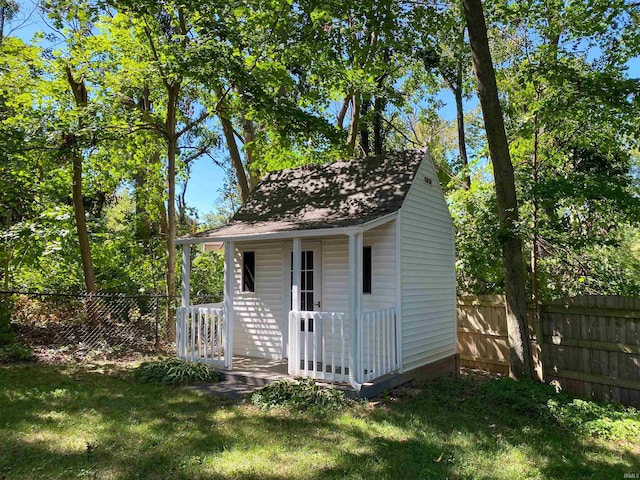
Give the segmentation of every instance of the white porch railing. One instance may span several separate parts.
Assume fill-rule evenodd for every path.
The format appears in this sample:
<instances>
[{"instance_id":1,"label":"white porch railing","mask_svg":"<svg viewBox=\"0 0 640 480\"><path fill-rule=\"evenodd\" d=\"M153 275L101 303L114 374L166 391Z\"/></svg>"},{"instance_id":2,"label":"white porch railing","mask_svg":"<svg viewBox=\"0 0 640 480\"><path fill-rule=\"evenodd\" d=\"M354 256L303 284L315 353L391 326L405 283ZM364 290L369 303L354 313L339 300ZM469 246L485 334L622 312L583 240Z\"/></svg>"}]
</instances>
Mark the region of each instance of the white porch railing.
<instances>
[{"instance_id":1,"label":"white porch railing","mask_svg":"<svg viewBox=\"0 0 640 480\"><path fill-rule=\"evenodd\" d=\"M370 381L399 369L396 348L396 308L381 309L362 313L358 330L360 335L359 350L360 370L363 376L361 382Z\"/></svg>"},{"instance_id":2,"label":"white porch railing","mask_svg":"<svg viewBox=\"0 0 640 480\"><path fill-rule=\"evenodd\" d=\"M301 376L337 382L349 382L349 374L348 327L344 313L338 312L291 311L289 315L289 350L288 371L290 376Z\"/></svg>"},{"instance_id":3,"label":"white porch railing","mask_svg":"<svg viewBox=\"0 0 640 480\"><path fill-rule=\"evenodd\" d=\"M399 369L396 347L396 311L394 307L362 313L356 329L358 333L358 353L354 357L358 367L349 365L349 340L350 328L345 314L340 312L291 311L289 315L289 350L288 371L290 376L302 376L329 381L350 382L349 373L352 367L356 373L355 378L358 383L370 381Z\"/></svg>"},{"instance_id":4,"label":"white porch railing","mask_svg":"<svg viewBox=\"0 0 640 480\"><path fill-rule=\"evenodd\" d=\"M225 354L230 350L226 348L227 343L226 318L225 309L219 304L206 304L186 307L178 307L176 313L176 353L179 358L188 361L196 361L212 365L228 367L231 358Z\"/></svg>"}]
</instances>

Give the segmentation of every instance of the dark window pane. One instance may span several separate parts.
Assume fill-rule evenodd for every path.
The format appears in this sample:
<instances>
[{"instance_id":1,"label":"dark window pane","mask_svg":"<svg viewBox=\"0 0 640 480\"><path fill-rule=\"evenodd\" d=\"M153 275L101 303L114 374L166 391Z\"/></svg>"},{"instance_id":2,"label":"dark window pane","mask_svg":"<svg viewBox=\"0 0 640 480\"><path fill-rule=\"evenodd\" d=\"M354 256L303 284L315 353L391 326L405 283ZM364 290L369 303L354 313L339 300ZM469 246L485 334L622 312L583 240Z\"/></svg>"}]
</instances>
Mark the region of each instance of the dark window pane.
<instances>
[{"instance_id":1,"label":"dark window pane","mask_svg":"<svg viewBox=\"0 0 640 480\"><path fill-rule=\"evenodd\" d=\"M306 268L306 259L305 252L303 251L301 251L301 270L305 270Z\"/></svg>"},{"instance_id":2,"label":"dark window pane","mask_svg":"<svg viewBox=\"0 0 640 480\"><path fill-rule=\"evenodd\" d=\"M363 246L363 272L362 270L363 277L363 293L368 294L372 293L372 250L371 246Z\"/></svg>"},{"instance_id":3,"label":"dark window pane","mask_svg":"<svg viewBox=\"0 0 640 480\"><path fill-rule=\"evenodd\" d=\"M307 285L305 272L302 272L301 275L301 290L305 290L307 289Z\"/></svg>"},{"instance_id":4,"label":"dark window pane","mask_svg":"<svg viewBox=\"0 0 640 480\"><path fill-rule=\"evenodd\" d=\"M300 331L303 332L305 331L305 319L303 318L299 321L301 322L300 327Z\"/></svg>"},{"instance_id":5,"label":"dark window pane","mask_svg":"<svg viewBox=\"0 0 640 480\"><path fill-rule=\"evenodd\" d=\"M306 303L309 311L312 311L314 308L313 302L314 304L313 292L307 292L306 295Z\"/></svg>"},{"instance_id":6,"label":"dark window pane","mask_svg":"<svg viewBox=\"0 0 640 480\"><path fill-rule=\"evenodd\" d=\"M243 259L242 292L255 292L255 252L243 252Z\"/></svg>"},{"instance_id":7,"label":"dark window pane","mask_svg":"<svg viewBox=\"0 0 640 480\"><path fill-rule=\"evenodd\" d=\"M307 257L307 261L306 263L308 271L313 269L313 250L312 252L311 250L306 252Z\"/></svg>"},{"instance_id":8,"label":"dark window pane","mask_svg":"<svg viewBox=\"0 0 640 480\"><path fill-rule=\"evenodd\" d=\"M306 311L306 298L304 293L302 294L301 295L301 311Z\"/></svg>"},{"instance_id":9,"label":"dark window pane","mask_svg":"<svg viewBox=\"0 0 640 480\"><path fill-rule=\"evenodd\" d=\"M314 287L313 282L313 271L307 271L305 277L306 275L306 289L311 290L313 290Z\"/></svg>"},{"instance_id":10,"label":"dark window pane","mask_svg":"<svg viewBox=\"0 0 640 480\"><path fill-rule=\"evenodd\" d=\"M308 332L313 332L314 330L314 323L313 318L309 318L308 321Z\"/></svg>"}]
</instances>

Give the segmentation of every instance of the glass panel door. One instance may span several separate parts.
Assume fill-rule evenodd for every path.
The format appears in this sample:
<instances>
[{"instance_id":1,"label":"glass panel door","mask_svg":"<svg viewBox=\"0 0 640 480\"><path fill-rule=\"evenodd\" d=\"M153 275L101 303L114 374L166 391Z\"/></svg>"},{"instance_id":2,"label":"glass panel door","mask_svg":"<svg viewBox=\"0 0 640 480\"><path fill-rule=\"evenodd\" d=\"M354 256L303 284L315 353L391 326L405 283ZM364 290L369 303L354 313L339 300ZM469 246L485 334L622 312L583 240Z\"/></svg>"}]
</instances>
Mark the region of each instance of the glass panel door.
<instances>
[{"instance_id":1,"label":"glass panel door","mask_svg":"<svg viewBox=\"0 0 640 480\"><path fill-rule=\"evenodd\" d=\"M300 289L300 311L320 311L320 304L318 290L318 286L316 280L317 272L313 265L316 260L314 254L314 250L302 250L301 253ZM293 253L290 254L290 283L293 284Z\"/></svg>"}]
</instances>

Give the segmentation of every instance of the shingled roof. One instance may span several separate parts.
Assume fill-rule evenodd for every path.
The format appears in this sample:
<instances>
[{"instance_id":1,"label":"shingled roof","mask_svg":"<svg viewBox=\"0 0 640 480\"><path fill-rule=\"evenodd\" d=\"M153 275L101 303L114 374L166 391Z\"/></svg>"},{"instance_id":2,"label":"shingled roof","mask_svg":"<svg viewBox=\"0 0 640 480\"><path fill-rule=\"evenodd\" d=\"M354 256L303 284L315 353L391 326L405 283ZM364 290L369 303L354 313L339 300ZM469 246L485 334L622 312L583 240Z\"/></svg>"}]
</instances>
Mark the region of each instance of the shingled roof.
<instances>
[{"instance_id":1,"label":"shingled roof","mask_svg":"<svg viewBox=\"0 0 640 480\"><path fill-rule=\"evenodd\" d=\"M200 241L207 239L216 240L281 232L344 227L361 225L399 210L402 205L424 155L424 150L415 150L326 164L315 164L268 173L255 188L245 203L226 225L210 230L182 237L178 240L184 243L191 239Z\"/></svg>"}]
</instances>

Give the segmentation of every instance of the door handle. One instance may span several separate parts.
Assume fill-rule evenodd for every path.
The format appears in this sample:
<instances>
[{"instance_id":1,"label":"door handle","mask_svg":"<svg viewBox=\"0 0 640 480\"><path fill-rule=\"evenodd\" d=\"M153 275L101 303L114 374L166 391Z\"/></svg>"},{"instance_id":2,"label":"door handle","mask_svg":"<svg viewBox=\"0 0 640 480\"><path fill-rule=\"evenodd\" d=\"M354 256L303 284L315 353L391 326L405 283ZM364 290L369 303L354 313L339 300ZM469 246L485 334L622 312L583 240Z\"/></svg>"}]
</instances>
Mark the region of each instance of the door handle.
<instances>
[{"instance_id":1,"label":"door handle","mask_svg":"<svg viewBox=\"0 0 640 480\"><path fill-rule=\"evenodd\" d=\"M319 300L318 302L313 304L313 305L318 307L319 309L321 305L321 303Z\"/></svg>"}]
</instances>

